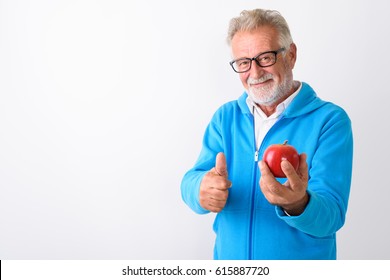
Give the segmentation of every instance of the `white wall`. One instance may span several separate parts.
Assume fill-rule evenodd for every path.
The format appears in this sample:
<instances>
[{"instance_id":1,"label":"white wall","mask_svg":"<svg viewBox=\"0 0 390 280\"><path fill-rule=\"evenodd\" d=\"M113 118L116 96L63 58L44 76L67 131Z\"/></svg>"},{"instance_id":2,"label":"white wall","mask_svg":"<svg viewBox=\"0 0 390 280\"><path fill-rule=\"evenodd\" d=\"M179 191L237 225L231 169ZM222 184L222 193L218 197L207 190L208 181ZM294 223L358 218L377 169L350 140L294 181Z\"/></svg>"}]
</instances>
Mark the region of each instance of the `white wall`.
<instances>
[{"instance_id":1,"label":"white wall","mask_svg":"<svg viewBox=\"0 0 390 280\"><path fill-rule=\"evenodd\" d=\"M228 20L242 10L259 7L277 9L286 17L298 48L298 59L294 78L310 83L322 98L345 107L353 122L355 141L355 155L352 191L346 225L339 233L339 259L390 259L388 212L390 192L386 176L390 156L387 144L389 89L388 84L390 43L387 29L390 22L387 12L390 5L385 0L339 1L282 0L276 1L196 1L56 0L0 0L0 259L212 259L213 234L211 228L213 215L199 216L190 211L180 198L180 183L184 172L192 166L198 154L205 127L216 108L226 101L237 98L243 91L238 78L229 67L230 53L225 41Z\"/></svg>"}]
</instances>

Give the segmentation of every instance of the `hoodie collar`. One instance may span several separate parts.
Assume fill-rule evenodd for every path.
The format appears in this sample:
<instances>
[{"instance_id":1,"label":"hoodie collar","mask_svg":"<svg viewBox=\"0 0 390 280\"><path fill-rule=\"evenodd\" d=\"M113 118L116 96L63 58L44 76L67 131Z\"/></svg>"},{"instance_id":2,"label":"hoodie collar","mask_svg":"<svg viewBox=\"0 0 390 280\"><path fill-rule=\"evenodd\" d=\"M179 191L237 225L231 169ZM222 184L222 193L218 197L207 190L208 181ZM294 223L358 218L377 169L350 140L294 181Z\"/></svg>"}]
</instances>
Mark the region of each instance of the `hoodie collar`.
<instances>
[{"instance_id":1,"label":"hoodie collar","mask_svg":"<svg viewBox=\"0 0 390 280\"><path fill-rule=\"evenodd\" d=\"M277 106L274 113L269 117L267 117L263 111L259 108L249 95L246 99L246 103L253 114L253 110L256 110L263 119L271 118L275 118L282 114L299 92L302 86L302 82L299 82L299 86L296 91L287 98L284 101L277 105Z\"/></svg>"},{"instance_id":2,"label":"hoodie collar","mask_svg":"<svg viewBox=\"0 0 390 280\"><path fill-rule=\"evenodd\" d=\"M295 117L312 111L322 106L325 102L318 98L314 90L306 83L302 81L301 87L297 94L291 101L288 107L283 111L282 115L285 117ZM248 97L247 91L245 92L238 98L238 103L242 113L247 114L252 114L250 110L246 101Z\"/></svg>"}]
</instances>

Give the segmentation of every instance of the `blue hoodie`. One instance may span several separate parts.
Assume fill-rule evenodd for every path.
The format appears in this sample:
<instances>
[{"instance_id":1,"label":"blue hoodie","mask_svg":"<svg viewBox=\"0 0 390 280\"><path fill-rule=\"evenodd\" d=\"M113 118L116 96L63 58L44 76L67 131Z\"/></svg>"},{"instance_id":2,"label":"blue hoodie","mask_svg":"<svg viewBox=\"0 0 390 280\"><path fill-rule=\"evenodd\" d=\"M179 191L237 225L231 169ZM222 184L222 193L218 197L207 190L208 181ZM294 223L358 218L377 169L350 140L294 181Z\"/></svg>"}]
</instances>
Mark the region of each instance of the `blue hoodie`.
<instances>
[{"instance_id":1,"label":"blue hoodie","mask_svg":"<svg viewBox=\"0 0 390 280\"><path fill-rule=\"evenodd\" d=\"M297 149L298 153L306 153L309 172L308 192L310 199L305 211L300 216L287 216L280 207L272 205L266 200L259 187L260 171L255 158L256 147L254 133L254 118L246 103L247 93L240 96L238 100L227 103L220 107L214 115L205 132L202 149L194 167L185 174L181 186L182 197L186 204L196 213L205 214L209 212L199 205L199 188L203 177L215 164L216 155L220 152L225 152L229 179L232 183L225 208L216 216L213 227L216 234L214 253L214 259L336 259L336 232L344 225L350 190L352 171L353 139L350 119L344 110L334 104L321 100L307 83L303 83L300 91L266 135L258 151L260 160L266 148L271 144L282 143L286 140ZM277 179L282 182L286 179Z\"/></svg>"}]
</instances>

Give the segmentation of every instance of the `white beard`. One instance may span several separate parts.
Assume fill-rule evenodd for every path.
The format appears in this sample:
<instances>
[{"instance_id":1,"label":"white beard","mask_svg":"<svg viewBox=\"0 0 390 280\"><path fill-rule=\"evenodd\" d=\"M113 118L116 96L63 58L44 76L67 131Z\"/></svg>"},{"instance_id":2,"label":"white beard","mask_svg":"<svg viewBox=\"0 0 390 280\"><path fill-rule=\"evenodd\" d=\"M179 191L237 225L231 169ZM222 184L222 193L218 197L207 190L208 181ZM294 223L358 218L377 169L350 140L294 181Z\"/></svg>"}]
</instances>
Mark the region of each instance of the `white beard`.
<instances>
[{"instance_id":1,"label":"white beard","mask_svg":"<svg viewBox=\"0 0 390 280\"><path fill-rule=\"evenodd\" d=\"M273 74L268 74L259 79L253 79L249 77L247 80L247 83L249 87L248 94L253 101L257 104L268 106L275 104L279 100L288 95L293 85L293 81L292 77L288 77L280 84L272 84L257 88L251 86L251 84L260 83L269 80L273 79Z\"/></svg>"}]
</instances>

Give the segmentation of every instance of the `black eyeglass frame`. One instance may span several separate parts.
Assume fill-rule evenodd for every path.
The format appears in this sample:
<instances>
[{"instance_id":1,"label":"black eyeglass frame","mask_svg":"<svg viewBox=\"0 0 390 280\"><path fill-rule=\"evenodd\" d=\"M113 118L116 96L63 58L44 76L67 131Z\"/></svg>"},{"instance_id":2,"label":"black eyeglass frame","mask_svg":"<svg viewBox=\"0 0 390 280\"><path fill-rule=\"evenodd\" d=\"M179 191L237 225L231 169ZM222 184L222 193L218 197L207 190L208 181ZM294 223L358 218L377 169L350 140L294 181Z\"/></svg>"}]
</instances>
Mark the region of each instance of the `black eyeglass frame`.
<instances>
[{"instance_id":1,"label":"black eyeglass frame","mask_svg":"<svg viewBox=\"0 0 390 280\"><path fill-rule=\"evenodd\" d=\"M272 66L277 63L277 54L286 50L286 49L287 48L283 47L279 49L278 50L272 51L263 52L259 54L252 58L241 58L234 60L230 62L229 63L233 70L237 73L243 73L247 72L251 69L252 65L252 61L255 61L258 66L264 68ZM259 56L270 53L271 53L275 55L275 60L272 64L264 66L260 65L260 63L257 59ZM243 71L238 71L234 68L233 64L240 60L249 60L250 62L249 68L247 70Z\"/></svg>"}]
</instances>

